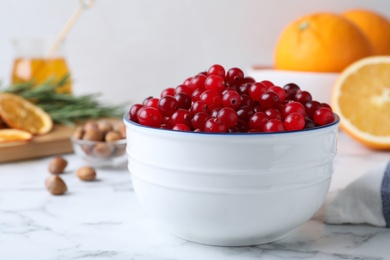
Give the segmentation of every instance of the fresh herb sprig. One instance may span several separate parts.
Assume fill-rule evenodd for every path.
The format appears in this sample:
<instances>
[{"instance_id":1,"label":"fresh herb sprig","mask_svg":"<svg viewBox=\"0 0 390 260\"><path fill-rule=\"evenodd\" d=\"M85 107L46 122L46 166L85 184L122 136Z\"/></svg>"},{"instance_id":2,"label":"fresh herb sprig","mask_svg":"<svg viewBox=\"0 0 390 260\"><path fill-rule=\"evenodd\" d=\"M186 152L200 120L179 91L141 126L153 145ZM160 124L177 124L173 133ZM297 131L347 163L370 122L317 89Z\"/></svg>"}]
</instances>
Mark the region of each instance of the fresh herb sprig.
<instances>
[{"instance_id":1,"label":"fresh herb sprig","mask_svg":"<svg viewBox=\"0 0 390 260\"><path fill-rule=\"evenodd\" d=\"M16 94L33 102L49 114L55 123L70 125L72 125L80 121L105 117L112 117L119 118L123 116L127 104L111 105L102 104L98 99L101 94L92 94L77 96L69 94L59 93L56 90L68 83L70 79L69 75L67 75L57 81L50 79L40 84L36 84L32 81L12 85L0 91L1 92Z\"/></svg>"}]
</instances>

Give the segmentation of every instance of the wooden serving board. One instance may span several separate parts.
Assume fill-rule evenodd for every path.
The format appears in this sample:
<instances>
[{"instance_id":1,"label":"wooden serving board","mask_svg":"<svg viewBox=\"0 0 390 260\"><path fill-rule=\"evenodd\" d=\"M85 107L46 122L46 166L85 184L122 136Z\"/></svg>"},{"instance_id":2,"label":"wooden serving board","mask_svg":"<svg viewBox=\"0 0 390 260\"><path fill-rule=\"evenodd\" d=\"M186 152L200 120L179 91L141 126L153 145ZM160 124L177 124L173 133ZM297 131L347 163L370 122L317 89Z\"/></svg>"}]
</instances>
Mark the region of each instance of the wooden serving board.
<instances>
[{"instance_id":1,"label":"wooden serving board","mask_svg":"<svg viewBox=\"0 0 390 260\"><path fill-rule=\"evenodd\" d=\"M33 137L29 142L25 143L8 143L0 144L0 163L36 158L49 156L61 154L72 153L73 151L72 142L71 144L70 137L74 130L74 128L61 125L55 125L51 132L47 134Z\"/></svg>"}]
</instances>

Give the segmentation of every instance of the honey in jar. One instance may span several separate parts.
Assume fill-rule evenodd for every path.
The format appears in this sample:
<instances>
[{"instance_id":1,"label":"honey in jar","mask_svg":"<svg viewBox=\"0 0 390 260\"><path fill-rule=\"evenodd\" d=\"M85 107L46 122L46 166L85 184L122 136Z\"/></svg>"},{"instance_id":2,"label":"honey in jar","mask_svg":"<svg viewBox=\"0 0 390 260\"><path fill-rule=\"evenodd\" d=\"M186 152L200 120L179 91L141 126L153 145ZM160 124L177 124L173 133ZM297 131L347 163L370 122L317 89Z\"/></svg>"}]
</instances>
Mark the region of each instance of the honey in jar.
<instances>
[{"instance_id":1,"label":"honey in jar","mask_svg":"<svg viewBox=\"0 0 390 260\"><path fill-rule=\"evenodd\" d=\"M66 60L63 53L63 46L60 46L55 56L48 57L46 54L50 46L50 41L43 39L27 39L22 40L14 40L14 46L16 51L16 55L13 64L11 79L12 83L23 83L28 81L32 81L37 84L42 83L50 79L58 80L70 73ZM72 93L72 88L70 80L67 84L59 88L57 92L64 93Z\"/></svg>"}]
</instances>

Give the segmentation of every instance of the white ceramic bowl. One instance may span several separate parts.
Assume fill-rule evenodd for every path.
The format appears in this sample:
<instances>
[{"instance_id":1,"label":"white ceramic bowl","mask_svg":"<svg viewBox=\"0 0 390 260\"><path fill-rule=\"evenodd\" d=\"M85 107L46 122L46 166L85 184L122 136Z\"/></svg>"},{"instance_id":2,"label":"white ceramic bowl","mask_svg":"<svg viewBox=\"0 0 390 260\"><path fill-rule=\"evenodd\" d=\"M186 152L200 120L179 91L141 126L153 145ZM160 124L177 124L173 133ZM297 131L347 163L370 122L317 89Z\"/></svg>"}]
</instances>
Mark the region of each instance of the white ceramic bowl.
<instances>
[{"instance_id":1,"label":"white ceramic bowl","mask_svg":"<svg viewBox=\"0 0 390 260\"><path fill-rule=\"evenodd\" d=\"M129 167L135 192L140 202L147 211L164 225L170 232L184 239L205 244L225 246L245 246L272 242L287 236L291 231L312 217L322 204L327 194L333 171L333 162L336 152L336 143L339 123L338 116L336 121L329 125L309 130L282 133L218 134L191 132L182 132L145 127L124 118L127 130L127 151L129 158Z\"/></svg>"},{"instance_id":2,"label":"white ceramic bowl","mask_svg":"<svg viewBox=\"0 0 390 260\"><path fill-rule=\"evenodd\" d=\"M321 102L330 103L331 99L331 95L333 86L339 74L335 73L310 72L296 71L278 70L270 68L264 67L251 67L246 71L245 75L253 77L257 81L265 80L269 80L273 83L282 87L286 84L292 82L298 84L302 90L309 91L312 95L314 99Z\"/></svg>"}]
</instances>

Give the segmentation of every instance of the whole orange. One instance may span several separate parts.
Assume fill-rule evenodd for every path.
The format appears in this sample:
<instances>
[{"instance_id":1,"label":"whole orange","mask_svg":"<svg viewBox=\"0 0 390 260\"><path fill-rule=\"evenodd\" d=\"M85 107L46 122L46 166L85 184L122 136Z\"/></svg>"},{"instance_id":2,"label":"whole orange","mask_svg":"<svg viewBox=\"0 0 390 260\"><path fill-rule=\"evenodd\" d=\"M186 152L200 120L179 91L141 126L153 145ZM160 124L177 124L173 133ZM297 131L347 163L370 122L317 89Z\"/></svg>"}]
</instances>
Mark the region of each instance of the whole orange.
<instances>
[{"instance_id":1,"label":"whole orange","mask_svg":"<svg viewBox=\"0 0 390 260\"><path fill-rule=\"evenodd\" d=\"M370 43L359 28L341 15L329 13L314 13L300 18L288 25L281 34L275 48L274 59L276 69L289 70L323 72L339 72L355 61L368 56L372 54L372 49Z\"/></svg>"},{"instance_id":2,"label":"whole orange","mask_svg":"<svg viewBox=\"0 0 390 260\"><path fill-rule=\"evenodd\" d=\"M353 10L349 10L343 13L343 15L361 29L370 42L373 47L373 55L390 55L390 22L383 16L378 13L372 11L361 9L355 9Z\"/></svg>"}]
</instances>

